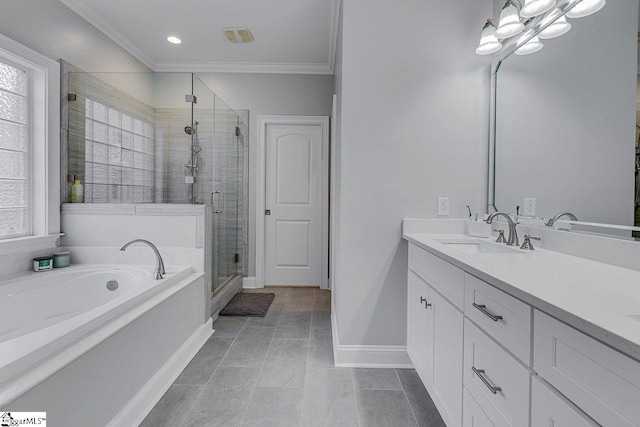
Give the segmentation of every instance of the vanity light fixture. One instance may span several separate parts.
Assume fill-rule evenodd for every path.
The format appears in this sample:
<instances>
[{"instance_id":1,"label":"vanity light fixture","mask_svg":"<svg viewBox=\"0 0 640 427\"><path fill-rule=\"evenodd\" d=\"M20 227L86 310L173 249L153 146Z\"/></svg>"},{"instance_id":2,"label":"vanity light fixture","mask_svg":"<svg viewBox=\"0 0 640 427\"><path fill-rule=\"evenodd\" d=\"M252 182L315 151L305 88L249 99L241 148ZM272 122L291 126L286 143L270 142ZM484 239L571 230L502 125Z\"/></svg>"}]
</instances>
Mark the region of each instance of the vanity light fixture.
<instances>
[{"instance_id":1,"label":"vanity light fixture","mask_svg":"<svg viewBox=\"0 0 640 427\"><path fill-rule=\"evenodd\" d=\"M556 4L556 0L525 0L524 5L520 11L520 16L523 18L532 18L543 14L554 8Z\"/></svg>"},{"instance_id":2,"label":"vanity light fixture","mask_svg":"<svg viewBox=\"0 0 640 427\"><path fill-rule=\"evenodd\" d=\"M538 34L540 39L551 39L562 35L567 33L571 28L571 24L567 20L565 16L563 15ZM543 20L542 25L546 24Z\"/></svg>"},{"instance_id":3,"label":"vanity light fixture","mask_svg":"<svg viewBox=\"0 0 640 427\"><path fill-rule=\"evenodd\" d=\"M505 39L519 34L524 28L524 24L520 21L519 10L512 0L507 0L500 14L499 24L495 34L496 37L500 39Z\"/></svg>"},{"instance_id":4,"label":"vanity light fixture","mask_svg":"<svg viewBox=\"0 0 640 427\"><path fill-rule=\"evenodd\" d=\"M167 41L173 44L181 44L181 40L178 37L174 36L169 36L168 38L167 36Z\"/></svg>"},{"instance_id":5,"label":"vanity light fixture","mask_svg":"<svg viewBox=\"0 0 640 427\"><path fill-rule=\"evenodd\" d=\"M539 40L538 36L535 36L515 51L515 54L520 55L528 55L537 52L543 48L543 44ZM526 35L522 37L523 39Z\"/></svg>"},{"instance_id":6,"label":"vanity light fixture","mask_svg":"<svg viewBox=\"0 0 640 427\"><path fill-rule=\"evenodd\" d=\"M502 48L502 44L495 35L496 28L492 20L488 19L482 30L481 35L479 46L475 50L476 54L481 55L486 55L491 54L497 52Z\"/></svg>"},{"instance_id":7,"label":"vanity light fixture","mask_svg":"<svg viewBox=\"0 0 640 427\"><path fill-rule=\"evenodd\" d=\"M592 14L597 12L605 6L607 0L583 0L566 13L566 16L570 18L578 18L585 17Z\"/></svg>"}]
</instances>

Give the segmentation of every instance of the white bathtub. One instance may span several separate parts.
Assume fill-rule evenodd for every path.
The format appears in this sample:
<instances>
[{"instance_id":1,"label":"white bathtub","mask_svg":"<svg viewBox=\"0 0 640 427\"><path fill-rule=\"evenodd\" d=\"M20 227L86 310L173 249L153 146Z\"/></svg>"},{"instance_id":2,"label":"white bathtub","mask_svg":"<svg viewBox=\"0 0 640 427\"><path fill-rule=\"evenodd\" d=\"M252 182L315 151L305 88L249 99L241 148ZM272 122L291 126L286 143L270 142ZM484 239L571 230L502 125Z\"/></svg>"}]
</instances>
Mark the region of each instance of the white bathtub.
<instances>
[{"instance_id":1,"label":"white bathtub","mask_svg":"<svg viewBox=\"0 0 640 427\"><path fill-rule=\"evenodd\" d=\"M131 405L133 399L137 406L151 406L159 390L146 390L146 395L140 395L155 377L155 388L169 387L166 383L178 374L212 331L206 320L204 281L201 274L193 273L190 267L168 268L164 280L152 280L151 267L102 265L83 265L47 272L33 273L20 278L0 283L0 410L41 410L46 407L55 414L47 415L52 425L56 425L55 411L64 417L64 425L104 425L138 421L144 414ZM89 389L94 381L92 372L86 372L86 364L93 359L101 377L112 379L114 384L95 384L103 391L96 402L87 402L86 390L75 397L68 391L81 385L86 377ZM76 421L69 419L63 396L56 396L56 392L69 396L69 405L84 406L88 409ZM109 387L116 395L128 391L131 396L101 413ZM118 289L108 290L107 282L118 281ZM112 359L114 372L107 372ZM147 366L155 363L157 370L150 370ZM158 379L158 371L163 371L164 379ZM139 347L147 340L147 348ZM141 369L148 375L139 376ZM131 381L131 375L141 377ZM132 368L142 362L142 367Z\"/></svg>"}]
</instances>

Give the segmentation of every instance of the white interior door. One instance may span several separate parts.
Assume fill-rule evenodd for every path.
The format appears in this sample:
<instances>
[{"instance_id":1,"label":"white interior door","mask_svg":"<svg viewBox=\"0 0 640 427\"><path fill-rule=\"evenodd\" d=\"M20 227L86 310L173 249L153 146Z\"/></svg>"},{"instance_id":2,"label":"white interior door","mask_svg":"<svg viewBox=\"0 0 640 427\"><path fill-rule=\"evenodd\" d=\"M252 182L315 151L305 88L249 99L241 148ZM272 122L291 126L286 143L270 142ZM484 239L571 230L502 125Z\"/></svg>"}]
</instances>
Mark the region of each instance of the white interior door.
<instances>
[{"instance_id":1,"label":"white interior door","mask_svg":"<svg viewBox=\"0 0 640 427\"><path fill-rule=\"evenodd\" d=\"M322 210L322 194L323 128L321 124L267 124L266 131L265 243L265 285L292 285L321 286Z\"/></svg>"}]
</instances>

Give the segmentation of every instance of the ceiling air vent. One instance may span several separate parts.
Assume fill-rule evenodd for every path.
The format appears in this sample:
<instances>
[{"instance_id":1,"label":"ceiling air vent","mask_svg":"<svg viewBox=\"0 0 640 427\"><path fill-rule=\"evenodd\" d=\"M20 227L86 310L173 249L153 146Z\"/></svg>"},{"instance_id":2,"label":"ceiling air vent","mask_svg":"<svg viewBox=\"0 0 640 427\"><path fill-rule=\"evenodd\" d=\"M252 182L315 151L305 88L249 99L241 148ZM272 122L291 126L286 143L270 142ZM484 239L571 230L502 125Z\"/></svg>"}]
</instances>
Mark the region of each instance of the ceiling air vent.
<instances>
[{"instance_id":1,"label":"ceiling air vent","mask_svg":"<svg viewBox=\"0 0 640 427\"><path fill-rule=\"evenodd\" d=\"M250 31L246 28L225 28L224 32L228 40L233 43L250 43L254 41L254 38Z\"/></svg>"}]
</instances>

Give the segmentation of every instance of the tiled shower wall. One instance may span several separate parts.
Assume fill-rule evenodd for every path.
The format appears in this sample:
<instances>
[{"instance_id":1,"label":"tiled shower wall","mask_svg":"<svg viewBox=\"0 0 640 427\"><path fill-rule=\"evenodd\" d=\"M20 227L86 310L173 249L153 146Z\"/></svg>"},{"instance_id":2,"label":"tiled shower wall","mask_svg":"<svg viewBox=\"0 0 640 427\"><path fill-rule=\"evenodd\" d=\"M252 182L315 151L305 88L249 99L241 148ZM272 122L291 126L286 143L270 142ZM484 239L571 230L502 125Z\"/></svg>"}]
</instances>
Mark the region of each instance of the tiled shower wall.
<instances>
[{"instance_id":1,"label":"tiled shower wall","mask_svg":"<svg viewBox=\"0 0 640 427\"><path fill-rule=\"evenodd\" d=\"M62 60L63 76L72 70L70 78L63 78L62 121L62 201L67 202L71 183L67 179L67 174L74 174L85 185L85 203L136 203L147 202L178 204L188 203L191 196L191 185L185 184L186 166L191 160L191 137L185 133L184 127L191 124L191 108L155 108L87 73L83 73ZM196 195L202 203L211 205L211 192L218 190L225 192L225 212L214 216L215 237L214 250L219 257L218 272L221 280L236 272L248 271L248 157L249 133L245 125L240 125L240 137L235 136L239 113L241 122L248 123L249 112L245 110L234 112L216 99L216 107L211 109L200 106L194 110L194 119L199 122L197 139L202 149L199 156L198 175L195 186ZM233 262L234 253L240 254L240 266ZM76 94L76 100L67 102L67 93Z\"/></svg>"},{"instance_id":2,"label":"tiled shower wall","mask_svg":"<svg viewBox=\"0 0 640 427\"><path fill-rule=\"evenodd\" d=\"M85 102L85 203L130 203L153 202L155 152L154 127L152 123L129 116L114 108L108 107L86 97Z\"/></svg>"},{"instance_id":3,"label":"tiled shower wall","mask_svg":"<svg viewBox=\"0 0 640 427\"><path fill-rule=\"evenodd\" d=\"M72 72L68 78L68 93L77 95L74 101L68 101L67 164L62 166L70 176L81 180L85 191L85 203L131 203L154 202L155 136L155 110L150 106L118 90L88 73ZM67 182L63 189L63 201L67 201L72 179L62 180Z\"/></svg>"}]
</instances>

